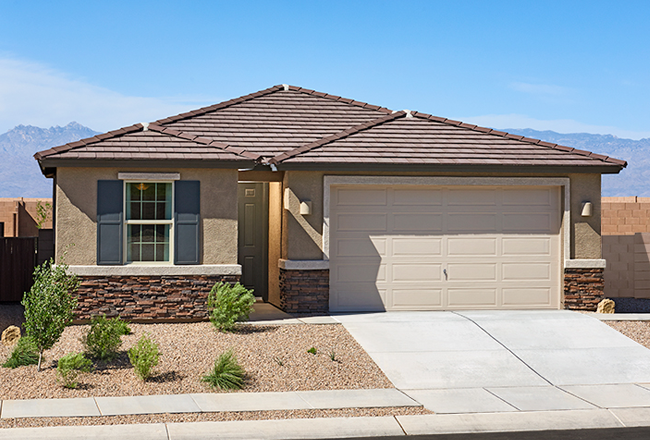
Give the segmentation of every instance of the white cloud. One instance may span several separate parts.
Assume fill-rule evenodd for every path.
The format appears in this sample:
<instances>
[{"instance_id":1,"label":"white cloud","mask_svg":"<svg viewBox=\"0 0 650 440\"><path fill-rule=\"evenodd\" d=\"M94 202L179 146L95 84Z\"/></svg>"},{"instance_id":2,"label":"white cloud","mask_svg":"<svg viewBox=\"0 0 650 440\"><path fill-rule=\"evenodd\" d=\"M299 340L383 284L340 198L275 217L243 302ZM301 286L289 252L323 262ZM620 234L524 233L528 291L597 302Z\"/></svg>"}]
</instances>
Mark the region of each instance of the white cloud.
<instances>
[{"instance_id":1,"label":"white cloud","mask_svg":"<svg viewBox=\"0 0 650 440\"><path fill-rule=\"evenodd\" d=\"M92 85L37 63L5 58L0 58L0 134L19 124L47 127L55 125L65 125L71 121L75 121L97 131L107 131L143 121L151 121L214 103L215 102L199 102L174 98L154 98L131 96L126 96L108 89Z\"/></svg>"},{"instance_id":2,"label":"white cloud","mask_svg":"<svg viewBox=\"0 0 650 440\"><path fill-rule=\"evenodd\" d=\"M549 130L561 133L577 133L610 134L622 138L635 139L650 138L650 132L633 131L611 126L602 126L586 124L570 119L544 120L536 119L525 115L513 114L506 114L504 115L491 115L473 116L454 118L465 122L487 127L503 129L510 128L516 128L518 129L529 128L542 131Z\"/></svg>"}]
</instances>

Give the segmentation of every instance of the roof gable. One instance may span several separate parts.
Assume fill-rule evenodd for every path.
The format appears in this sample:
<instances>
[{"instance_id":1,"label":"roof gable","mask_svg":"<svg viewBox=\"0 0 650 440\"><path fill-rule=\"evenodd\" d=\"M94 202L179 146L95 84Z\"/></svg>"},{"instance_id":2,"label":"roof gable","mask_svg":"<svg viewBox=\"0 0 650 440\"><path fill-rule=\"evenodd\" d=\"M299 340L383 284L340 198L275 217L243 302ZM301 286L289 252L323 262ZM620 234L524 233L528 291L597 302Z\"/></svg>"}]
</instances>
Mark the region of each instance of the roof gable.
<instances>
[{"instance_id":1,"label":"roof gable","mask_svg":"<svg viewBox=\"0 0 650 440\"><path fill-rule=\"evenodd\" d=\"M339 163L448 165L492 165L527 166L607 166L618 167L625 166L627 162L605 156L494 130L416 112L401 111L377 120L372 123L361 125L294 150L278 155L270 161L276 164Z\"/></svg>"}]
</instances>

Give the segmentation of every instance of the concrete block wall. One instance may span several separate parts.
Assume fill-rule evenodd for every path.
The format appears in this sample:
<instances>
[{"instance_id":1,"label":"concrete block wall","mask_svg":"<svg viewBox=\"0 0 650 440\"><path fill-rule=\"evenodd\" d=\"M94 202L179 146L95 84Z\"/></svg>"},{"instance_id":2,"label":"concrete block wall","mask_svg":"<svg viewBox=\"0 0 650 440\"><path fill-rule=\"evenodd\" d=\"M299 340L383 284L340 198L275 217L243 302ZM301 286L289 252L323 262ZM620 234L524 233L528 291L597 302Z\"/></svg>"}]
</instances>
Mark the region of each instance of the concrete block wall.
<instances>
[{"instance_id":1,"label":"concrete block wall","mask_svg":"<svg viewBox=\"0 0 650 440\"><path fill-rule=\"evenodd\" d=\"M602 235L633 235L636 233L643 233L650 232L650 197L634 197L603 197L601 200L601 219L602 223L601 227Z\"/></svg>"},{"instance_id":2,"label":"concrete block wall","mask_svg":"<svg viewBox=\"0 0 650 440\"><path fill-rule=\"evenodd\" d=\"M605 280L605 296L609 298L625 298L650 299L650 198L642 197L603 197L601 202L602 210L602 235L603 257L608 262L604 274Z\"/></svg>"}]
</instances>

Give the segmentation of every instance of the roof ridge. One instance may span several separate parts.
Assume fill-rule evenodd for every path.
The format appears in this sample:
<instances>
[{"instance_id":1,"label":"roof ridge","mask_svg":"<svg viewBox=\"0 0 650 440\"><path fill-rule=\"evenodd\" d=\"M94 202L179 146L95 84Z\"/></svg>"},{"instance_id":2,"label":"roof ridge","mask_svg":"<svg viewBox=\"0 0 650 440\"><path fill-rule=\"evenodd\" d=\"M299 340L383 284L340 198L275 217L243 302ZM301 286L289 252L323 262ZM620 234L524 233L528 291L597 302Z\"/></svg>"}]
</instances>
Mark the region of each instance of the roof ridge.
<instances>
[{"instance_id":1,"label":"roof ridge","mask_svg":"<svg viewBox=\"0 0 650 440\"><path fill-rule=\"evenodd\" d=\"M268 163L276 164L303 153L307 152L331 142L347 137L351 135L373 127L396 119L407 115L406 111L396 111L384 116L362 124L357 125L342 131L294 149L280 154L269 159Z\"/></svg>"},{"instance_id":2,"label":"roof ridge","mask_svg":"<svg viewBox=\"0 0 650 440\"><path fill-rule=\"evenodd\" d=\"M155 123L150 123L147 130L152 131L172 137L175 137L191 141L196 143L214 147L243 157L248 159L257 160L261 157L253 153L248 152L244 148L234 147L222 142L219 142L210 138L200 136L188 133L168 127L161 126Z\"/></svg>"},{"instance_id":3,"label":"roof ridge","mask_svg":"<svg viewBox=\"0 0 650 440\"><path fill-rule=\"evenodd\" d=\"M412 111L411 114L416 117L446 124L460 127L506 138L513 139L535 145L541 146L546 148L559 150L598 160L615 164L624 167L628 166L626 161L603 155L558 144L547 142L537 139L509 133L489 128L463 122L435 116L417 111Z\"/></svg>"},{"instance_id":4,"label":"roof ridge","mask_svg":"<svg viewBox=\"0 0 650 440\"><path fill-rule=\"evenodd\" d=\"M130 133L136 132L143 129L143 123L138 123L130 126L124 127L87 138L65 144L60 146L56 146L49 149L38 152L33 155L36 160L40 160L51 155L58 153L70 151L77 148L93 144L111 138Z\"/></svg>"},{"instance_id":5,"label":"roof ridge","mask_svg":"<svg viewBox=\"0 0 650 440\"><path fill-rule=\"evenodd\" d=\"M205 107L157 120L152 123L157 124L165 124L204 114L246 101L251 99L269 94L284 89L282 85L276 85L269 88L235 98Z\"/></svg>"},{"instance_id":6,"label":"roof ridge","mask_svg":"<svg viewBox=\"0 0 650 440\"><path fill-rule=\"evenodd\" d=\"M303 88L298 86L288 85L285 90L289 90L296 91L303 93L337 101L356 106L369 109L383 112L387 114L391 114L395 112L394 111L385 107L370 104L365 102L357 101L352 99L346 98L340 97L342 96L328 94L310 89Z\"/></svg>"}]
</instances>

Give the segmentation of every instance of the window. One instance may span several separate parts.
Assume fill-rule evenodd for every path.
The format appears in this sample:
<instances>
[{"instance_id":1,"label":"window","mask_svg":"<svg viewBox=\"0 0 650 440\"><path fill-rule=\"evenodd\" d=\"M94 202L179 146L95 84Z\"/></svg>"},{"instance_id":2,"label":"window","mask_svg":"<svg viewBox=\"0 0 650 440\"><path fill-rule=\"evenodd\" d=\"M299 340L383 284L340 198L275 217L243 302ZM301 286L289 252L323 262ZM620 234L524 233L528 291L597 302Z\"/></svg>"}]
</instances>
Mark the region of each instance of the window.
<instances>
[{"instance_id":1,"label":"window","mask_svg":"<svg viewBox=\"0 0 650 440\"><path fill-rule=\"evenodd\" d=\"M172 183L168 182L125 182L125 235L126 245L126 263L149 262L171 262L171 248L173 228Z\"/></svg>"}]
</instances>

